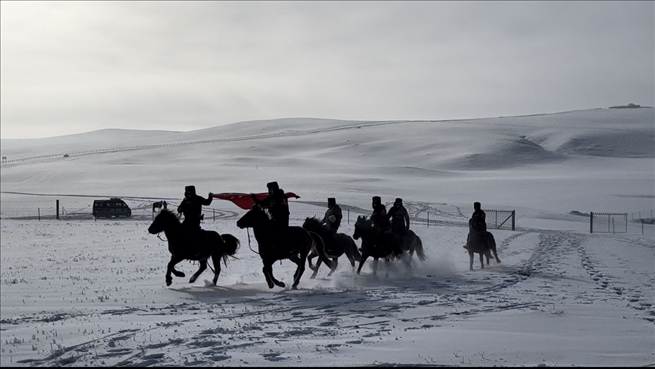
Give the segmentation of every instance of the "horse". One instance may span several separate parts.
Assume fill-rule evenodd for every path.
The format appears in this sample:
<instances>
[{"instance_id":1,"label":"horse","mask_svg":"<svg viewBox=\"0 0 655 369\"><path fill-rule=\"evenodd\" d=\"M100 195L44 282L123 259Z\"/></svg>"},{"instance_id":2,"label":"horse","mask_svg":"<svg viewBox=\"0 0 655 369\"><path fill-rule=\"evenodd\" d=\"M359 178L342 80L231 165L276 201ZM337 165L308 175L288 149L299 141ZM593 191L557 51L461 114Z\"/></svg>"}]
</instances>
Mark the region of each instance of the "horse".
<instances>
[{"instance_id":1,"label":"horse","mask_svg":"<svg viewBox=\"0 0 655 369\"><path fill-rule=\"evenodd\" d=\"M373 268L374 275L376 275L377 264L379 258L383 258L388 262L395 258L400 258L403 252L395 236L389 232L385 232L381 234L373 226L372 221L364 216L358 216L355 226L353 237L357 241L361 236L361 258L359 266L356 273L359 274L365 261L369 256L374 259Z\"/></svg>"},{"instance_id":2,"label":"horse","mask_svg":"<svg viewBox=\"0 0 655 369\"><path fill-rule=\"evenodd\" d=\"M488 266L492 251L497 264L501 262L497 255L495 239L492 234L486 230L482 222L469 221L469 233L467 239L467 243L465 246L468 252L470 259L470 270L473 270L474 257L474 253L478 253L480 256L481 268L484 269L484 262L483 257L486 257Z\"/></svg>"},{"instance_id":3,"label":"horse","mask_svg":"<svg viewBox=\"0 0 655 369\"><path fill-rule=\"evenodd\" d=\"M168 241L168 249L171 254L171 258L167 266L166 281L167 287L172 284L171 272L178 277L185 277L184 273L176 270L175 265L185 259L199 261L200 266L197 272L190 278L189 283L194 283L199 276L207 268L207 261L211 256L214 267L213 285L216 285L221 270L220 259L227 266L228 257L234 257L240 245L240 241L232 235L228 234L219 235L219 233L209 230L200 230L197 235L191 235L184 227L175 214L167 209L162 209L148 228L149 234L157 234L163 231Z\"/></svg>"},{"instance_id":4,"label":"horse","mask_svg":"<svg viewBox=\"0 0 655 369\"><path fill-rule=\"evenodd\" d=\"M408 257L407 262L409 263L415 251L418 258L422 262L426 260L426 256L423 248L422 241L418 235L412 230L408 230L403 234L397 232L391 231L398 240L403 251L408 253Z\"/></svg>"},{"instance_id":5,"label":"horse","mask_svg":"<svg viewBox=\"0 0 655 369\"><path fill-rule=\"evenodd\" d=\"M333 235L327 227L322 225L320 221L314 217L307 217L302 226L305 229L317 233L322 239L324 244L326 256L332 259L332 267L327 276L332 276L338 265L338 258L345 253L354 269L355 263L361 260L361 255L354 240L349 235L342 233L337 233ZM308 256L308 262L309 266L314 272L310 278L314 279L318 272L321 262L320 257L315 266L312 263L312 259L318 256L318 251L313 248Z\"/></svg>"},{"instance_id":6,"label":"horse","mask_svg":"<svg viewBox=\"0 0 655 369\"><path fill-rule=\"evenodd\" d=\"M285 284L274 277L272 266L274 262L278 260L289 259L297 265L292 286L296 290L305 268L305 263L310 252L314 247L318 252L319 259L332 269L332 264L325 254L323 242L319 235L298 226L289 226L285 234L280 241L275 241L273 234L274 230L271 226L271 221L260 205L256 205L237 221L236 225L242 229L248 227L253 228L254 234L258 243L259 253L263 263L263 273L270 289L276 285L283 288Z\"/></svg>"}]
</instances>

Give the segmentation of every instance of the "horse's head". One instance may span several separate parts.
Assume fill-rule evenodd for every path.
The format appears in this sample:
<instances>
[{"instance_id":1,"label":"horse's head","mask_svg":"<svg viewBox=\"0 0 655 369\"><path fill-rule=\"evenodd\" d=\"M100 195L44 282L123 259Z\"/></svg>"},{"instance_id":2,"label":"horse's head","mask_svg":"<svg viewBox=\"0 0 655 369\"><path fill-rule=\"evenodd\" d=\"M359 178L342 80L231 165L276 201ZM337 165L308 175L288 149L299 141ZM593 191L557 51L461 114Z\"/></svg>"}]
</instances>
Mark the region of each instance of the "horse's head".
<instances>
[{"instance_id":1,"label":"horse's head","mask_svg":"<svg viewBox=\"0 0 655 369\"><path fill-rule=\"evenodd\" d=\"M258 205L254 205L251 209L238 220L236 224L241 229L249 227L253 228L261 225L265 225L269 221L268 217L262 208Z\"/></svg>"},{"instance_id":2,"label":"horse's head","mask_svg":"<svg viewBox=\"0 0 655 369\"><path fill-rule=\"evenodd\" d=\"M321 227L321 222L314 216L312 217L307 217L304 222L302 226L304 228L310 230L321 229L318 227Z\"/></svg>"},{"instance_id":3,"label":"horse's head","mask_svg":"<svg viewBox=\"0 0 655 369\"><path fill-rule=\"evenodd\" d=\"M366 228L369 222L368 221L366 217L367 216L358 216L357 220L355 224L353 237L355 240L359 239L362 235Z\"/></svg>"},{"instance_id":4,"label":"horse's head","mask_svg":"<svg viewBox=\"0 0 655 369\"><path fill-rule=\"evenodd\" d=\"M162 209L160 213L156 216L152 224L149 226L148 231L151 234L156 234L165 231L172 224L180 224L179 220L175 214L171 211L166 209Z\"/></svg>"}]
</instances>

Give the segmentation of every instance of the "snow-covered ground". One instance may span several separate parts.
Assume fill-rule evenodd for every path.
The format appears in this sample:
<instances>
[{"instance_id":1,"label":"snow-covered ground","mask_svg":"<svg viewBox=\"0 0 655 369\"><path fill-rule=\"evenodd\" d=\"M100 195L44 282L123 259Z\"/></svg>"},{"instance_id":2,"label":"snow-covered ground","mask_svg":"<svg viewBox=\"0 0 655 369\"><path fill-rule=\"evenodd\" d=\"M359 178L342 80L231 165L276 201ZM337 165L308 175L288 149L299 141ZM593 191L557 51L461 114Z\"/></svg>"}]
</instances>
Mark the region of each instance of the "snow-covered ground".
<instances>
[{"instance_id":1,"label":"snow-covered ground","mask_svg":"<svg viewBox=\"0 0 655 369\"><path fill-rule=\"evenodd\" d=\"M634 109L599 109L538 116L426 122L356 122L302 119L250 122L190 132L106 131L36 140L2 140L0 319L1 366L361 366L382 365L523 366L653 366L655 362L655 225L632 223L628 233L589 233L589 213L618 212L650 218L655 205L655 121L652 108ZM380 263L374 277L369 259L358 276L344 256L330 278L324 265L315 280L307 269L297 290L267 287L252 232L235 225L242 211L228 201L216 200L206 209L203 227L236 236L242 242L236 258L223 267L217 286L208 285L213 273L208 268L193 285L187 279L198 267L187 260L177 265L186 275L167 287L163 276L170 255L165 241L148 233L152 202L165 199L175 208L186 184L194 184L200 194L227 192L263 192L273 179L302 198L290 201L293 225L301 225L305 215L324 213L327 197L336 197L347 215L339 232L352 235L356 214L369 212L371 196L380 195L388 207L395 197L402 197L413 218L412 229L423 239L427 261ZM501 262L481 269L477 258L472 272L463 246L473 201L481 201L483 209L516 210L516 228L493 229ZM94 198L123 197L135 212L131 219L92 219L90 205ZM287 260L274 264L274 275L289 286L296 265ZM56 199L63 209L59 220L51 214ZM434 221L429 226L423 221L428 212Z\"/></svg>"}]
</instances>

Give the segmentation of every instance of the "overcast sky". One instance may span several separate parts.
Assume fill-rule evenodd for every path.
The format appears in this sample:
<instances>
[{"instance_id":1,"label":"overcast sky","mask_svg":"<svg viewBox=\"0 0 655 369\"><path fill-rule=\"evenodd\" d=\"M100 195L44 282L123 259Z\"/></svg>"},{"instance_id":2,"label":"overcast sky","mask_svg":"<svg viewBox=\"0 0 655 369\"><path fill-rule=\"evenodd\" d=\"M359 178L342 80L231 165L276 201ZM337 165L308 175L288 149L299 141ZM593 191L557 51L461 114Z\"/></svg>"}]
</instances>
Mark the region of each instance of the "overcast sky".
<instances>
[{"instance_id":1,"label":"overcast sky","mask_svg":"<svg viewBox=\"0 0 655 369\"><path fill-rule=\"evenodd\" d=\"M302 117L360 120L441 119L491 117L599 108L630 103L653 106L655 98L654 1L545 2L345 1L272 2L220 1L177 2L169 1L119 2L73 1L15 2L2 0L1 5L1 138L51 137L108 128L155 129L186 131L251 120Z\"/></svg>"}]
</instances>

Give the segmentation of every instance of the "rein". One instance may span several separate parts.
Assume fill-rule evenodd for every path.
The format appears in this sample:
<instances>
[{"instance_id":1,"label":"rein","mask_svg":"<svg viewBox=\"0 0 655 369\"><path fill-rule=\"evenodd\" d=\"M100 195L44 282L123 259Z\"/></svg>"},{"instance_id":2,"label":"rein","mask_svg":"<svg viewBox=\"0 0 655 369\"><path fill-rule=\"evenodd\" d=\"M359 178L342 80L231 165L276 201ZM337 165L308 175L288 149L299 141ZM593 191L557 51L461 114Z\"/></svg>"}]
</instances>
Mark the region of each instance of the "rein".
<instances>
[{"instance_id":1,"label":"rein","mask_svg":"<svg viewBox=\"0 0 655 369\"><path fill-rule=\"evenodd\" d=\"M249 232L249 228L245 228L247 229L248 240L248 244L251 251L259 255L259 252L256 251L252 249L251 244L251 240Z\"/></svg>"}]
</instances>

